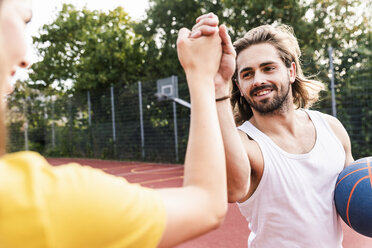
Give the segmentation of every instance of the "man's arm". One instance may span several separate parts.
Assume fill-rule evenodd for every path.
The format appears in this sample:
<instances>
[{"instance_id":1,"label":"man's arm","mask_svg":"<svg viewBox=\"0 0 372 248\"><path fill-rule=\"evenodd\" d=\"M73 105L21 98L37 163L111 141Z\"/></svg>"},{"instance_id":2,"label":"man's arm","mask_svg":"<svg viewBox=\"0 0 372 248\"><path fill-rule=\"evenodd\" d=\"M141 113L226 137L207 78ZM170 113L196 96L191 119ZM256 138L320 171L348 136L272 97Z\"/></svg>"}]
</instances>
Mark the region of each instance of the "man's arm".
<instances>
[{"instance_id":1,"label":"man's arm","mask_svg":"<svg viewBox=\"0 0 372 248\"><path fill-rule=\"evenodd\" d=\"M228 195L228 202L236 202L246 197L248 193L250 185L251 168L247 153L245 149L244 143L247 143L247 135L240 132L236 128L229 99L224 101L217 102L218 117L224 145L226 160L227 173Z\"/></svg>"},{"instance_id":2,"label":"man's arm","mask_svg":"<svg viewBox=\"0 0 372 248\"><path fill-rule=\"evenodd\" d=\"M248 156L249 146L248 137L244 134L240 134L237 129L234 120L230 102L227 98L227 100L217 102L218 117L223 139L226 159L228 192L228 201L233 202L240 201L246 198L250 188L251 168L250 162ZM219 32L222 42L222 57L218 72L214 78L216 94L216 98L220 98L231 94L230 89L231 78L235 70L235 61L236 53L227 30L226 26L222 25L219 28ZM217 27L218 23L218 17L212 14L208 14L199 17L196 21L197 23L193 26L192 35L195 37L208 36L211 27Z\"/></svg>"},{"instance_id":3,"label":"man's arm","mask_svg":"<svg viewBox=\"0 0 372 248\"><path fill-rule=\"evenodd\" d=\"M216 29L213 35L196 39L190 38L190 31L186 29L181 29L177 43L179 59L186 73L191 99L191 118L189 138L185 161L184 188L163 189L159 191L165 205L167 218L165 230L159 245L163 247L171 247L179 243L202 234L219 226L222 222L227 210L226 172L224 151L215 102L215 94L213 78L217 71L221 56L221 40Z\"/></svg>"},{"instance_id":4,"label":"man's arm","mask_svg":"<svg viewBox=\"0 0 372 248\"><path fill-rule=\"evenodd\" d=\"M351 164L354 160L351 149L351 144L349 136L346 130L340 121L336 118L330 115L326 114L324 114L325 117L335 134L343 145L346 155L345 163L345 167Z\"/></svg>"}]
</instances>

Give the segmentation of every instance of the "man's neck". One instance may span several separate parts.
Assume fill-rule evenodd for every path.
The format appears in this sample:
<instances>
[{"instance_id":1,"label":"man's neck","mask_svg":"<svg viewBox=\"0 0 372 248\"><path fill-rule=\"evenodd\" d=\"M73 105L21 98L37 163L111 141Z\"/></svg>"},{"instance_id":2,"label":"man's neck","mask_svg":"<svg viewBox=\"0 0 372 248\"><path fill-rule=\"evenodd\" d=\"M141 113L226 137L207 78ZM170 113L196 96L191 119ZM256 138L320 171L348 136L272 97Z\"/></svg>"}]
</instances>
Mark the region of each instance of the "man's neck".
<instances>
[{"instance_id":1,"label":"man's neck","mask_svg":"<svg viewBox=\"0 0 372 248\"><path fill-rule=\"evenodd\" d=\"M283 133L283 131L286 133L290 133L295 134L296 124L298 120L294 106L288 108L285 110L281 109L271 113L267 113L263 114L253 109L253 116L249 121L257 128L264 133L268 135L275 135Z\"/></svg>"},{"instance_id":2,"label":"man's neck","mask_svg":"<svg viewBox=\"0 0 372 248\"><path fill-rule=\"evenodd\" d=\"M257 128L266 135L277 145L282 149L287 152L295 154L303 154L309 152L314 147L316 140L316 130L314 125L307 113L301 110L295 110L293 107L291 110L273 115L258 115L254 114L250 121Z\"/></svg>"}]
</instances>

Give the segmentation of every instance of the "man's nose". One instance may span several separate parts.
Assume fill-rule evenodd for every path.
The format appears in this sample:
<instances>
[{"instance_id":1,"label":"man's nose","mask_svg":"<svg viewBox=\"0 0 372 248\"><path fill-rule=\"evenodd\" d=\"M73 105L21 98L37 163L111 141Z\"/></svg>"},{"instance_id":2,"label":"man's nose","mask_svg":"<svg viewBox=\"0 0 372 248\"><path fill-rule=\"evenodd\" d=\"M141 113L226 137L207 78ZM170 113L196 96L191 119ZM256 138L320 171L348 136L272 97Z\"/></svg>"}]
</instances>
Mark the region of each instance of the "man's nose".
<instances>
[{"instance_id":1,"label":"man's nose","mask_svg":"<svg viewBox=\"0 0 372 248\"><path fill-rule=\"evenodd\" d=\"M254 76L254 86L259 86L266 83L266 79L264 74L260 72L256 72Z\"/></svg>"}]
</instances>

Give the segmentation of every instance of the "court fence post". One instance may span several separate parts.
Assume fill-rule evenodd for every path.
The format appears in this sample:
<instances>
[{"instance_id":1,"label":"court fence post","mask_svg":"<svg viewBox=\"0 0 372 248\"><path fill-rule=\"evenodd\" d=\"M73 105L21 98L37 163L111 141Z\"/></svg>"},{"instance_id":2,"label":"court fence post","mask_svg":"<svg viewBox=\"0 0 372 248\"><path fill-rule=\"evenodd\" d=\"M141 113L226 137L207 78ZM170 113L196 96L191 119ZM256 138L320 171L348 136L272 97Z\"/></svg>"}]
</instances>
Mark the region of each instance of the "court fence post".
<instances>
[{"instance_id":1,"label":"court fence post","mask_svg":"<svg viewBox=\"0 0 372 248\"><path fill-rule=\"evenodd\" d=\"M138 83L138 89L139 103L140 121L141 140L141 156L143 160L145 159L145 155L144 138L144 130L143 117L143 113L142 96L142 84L140 80Z\"/></svg>"},{"instance_id":2,"label":"court fence post","mask_svg":"<svg viewBox=\"0 0 372 248\"><path fill-rule=\"evenodd\" d=\"M69 121L69 130L68 141L69 146L68 151L69 151L69 155L72 156L74 151L73 133L73 124L74 122L73 117L74 119L72 108L72 95L69 95L68 99L68 103Z\"/></svg>"},{"instance_id":3,"label":"court fence post","mask_svg":"<svg viewBox=\"0 0 372 248\"><path fill-rule=\"evenodd\" d=\"M92 123L92 116L91 112L92 107L91 102L91 95L89 89L87 92L88 117L88 127L87 131L88 129L87 134L88 134L89 142L87 146L87 150L88 154L94 154L93 138Z\"/></svg>"},{"instance_id":4,"label":"court fence post","mask_svg":"<svg viewBox=\"0 0 372 248\"><path fill-rule=\"evenodd\" d=\"M334 74L333 57L332 58L333 48L331 47L328 48L329 55L329 59L331 75L331 85L332 103L332 115L335 117L337 117L336 105L335 92L335 85Z\"/></svg>"},{"instance_id":5,"label":"court fence post","mask_svg":"<svg viewBox=\"0 0 372 248\"><path fill-rule=\"evenodd\" d=\"M178 138L177 117L177 113L176 102L173 101L173 108L174 124L175 146L175 150L176 162L180 161L179 160ZM176 87L178 83L178 79L177 76L172 75L172 79L173 85L176 85ZM176 88L175 91L178 94L178 88ZM178 95L176 96L178 97Z\"/></svg>"},{"instance_id":6,"label":"court fence post","mask_svg":"<svg viewBox=\"0 0 372 248\"><path fill-rule=\"evenodd\" d=\"M115 113L114 96L114 87L112 86L110 87L111 99L111 103L112 121L112 127L113 141L114 157L116 157L116 132L115 117Z\"/></svg>"},{"instance_id":7,"label":"court fence post","mask_svg":"<svg viewBox=\"0 0 372 248\"><path fill-rule=\"evenodd\" d=\"M87 96L88 112L88 124L90 128L91 126L91 104L90 91L87 91Z\"/></svg>"},{"instance_id":8,"label":"court fence post","mask_svg":"<svg viewBox=\"0 0 372 248\"><path fill-rule=\"evenodd\" d=\"M55 116L54 118L55 112L55 105L54 107L55 101L55 96L52 96L51 98L52 104L51 103L52 107L52 108L51 112L52 111L51 115L53 116L51 116L52 120L51 123L52 139L52 147L55 148L55 120L54 122Z\"/></svg>"},{"instance_id":9,"label":"court fence post","mask_svg":"<svg viewBox=\"0 0 372 248\"><path fill-rule=\"evenodd\" d=\"M28 97L26 97L24 101L23 107L24 107L24 136L25 150L27 151L29 150L28 133L28 124L27 111L26 107L27 109L27 103Z\"/></svg>"}]
</instances>

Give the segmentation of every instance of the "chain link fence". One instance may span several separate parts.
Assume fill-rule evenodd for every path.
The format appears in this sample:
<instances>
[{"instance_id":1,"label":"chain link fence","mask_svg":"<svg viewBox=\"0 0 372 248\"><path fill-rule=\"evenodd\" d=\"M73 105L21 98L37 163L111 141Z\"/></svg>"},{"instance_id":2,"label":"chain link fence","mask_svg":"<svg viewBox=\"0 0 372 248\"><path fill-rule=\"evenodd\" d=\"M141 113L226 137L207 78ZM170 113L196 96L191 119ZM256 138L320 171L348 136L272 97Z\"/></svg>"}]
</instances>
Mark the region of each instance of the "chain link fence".
<instances>
[{"instance_id":1,"label":"chain link fence","mask_svg":"<svg viewBox=\"0 0 372 248\"><path fill-rule=\"evenodd\" d=\"M171 101L165 101L159 102L156 96L156 81L140 82L107 88L94 91L79 92L68 96L43 96L36 90L30 93L31 97L20 100L24 103L19 106L18 102L9 103L10 113L8 129L9 137L7 149L11 152L22 150L33 150L49 156L87 157L105 159L132 160L179 163L183 162L187 144L190 116L190 110L181 105L177 105ZM189 101L188 87L184 77L179 77L179 95L181 99Z\"/></svg>"},{"instance_id":2,"label":"chain link fence","mask_svg":"<svg viewBox=\"0 0 372 248\"><path fill-rule=\"evenodd\" d=\"M190 116L190 109L169 101L159 102L156 96L156 81L150 81L123 85L94 91L80 92L67 96L45 96L36 90L32 91L26 99L14 99L9 102L8 134L9 132L8 148L10 152L25 150L33 150L49 156L86 157L90 158L178 163L183 163L186 150L188 136ZM337 117L343 123L351 138L354 158L358 158L372 155L372 90L371 71L364 73L360 73L351 87L344 88L338 87L336 92L337 108ZM313 107L325 113L332 114L332 105L330 92L326 90L323 94L323 100ZM189 101L189 95L185 76L178 76L179 98Z\"/></svg>"}]
</instances>

